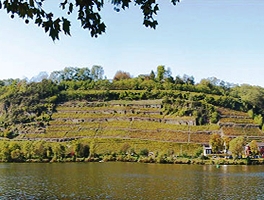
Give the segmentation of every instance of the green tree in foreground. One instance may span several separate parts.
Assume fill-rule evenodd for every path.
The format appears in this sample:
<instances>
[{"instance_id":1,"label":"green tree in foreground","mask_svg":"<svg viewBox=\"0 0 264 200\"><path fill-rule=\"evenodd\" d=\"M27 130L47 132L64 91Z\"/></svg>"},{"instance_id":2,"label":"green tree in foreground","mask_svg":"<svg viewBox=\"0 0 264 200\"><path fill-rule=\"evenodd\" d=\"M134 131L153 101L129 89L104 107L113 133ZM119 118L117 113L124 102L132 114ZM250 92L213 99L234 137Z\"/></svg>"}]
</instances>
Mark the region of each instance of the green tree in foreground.
<instances>
[{"instance_id":1,"label":"green tree in foreground","mask_svg":"<svg viewBox=\"0 0 264 200\"><path fill-rule=\"evenodd\" d=\"M213 152L216 153L220 151L224 148L224 141L219 134L215 133L211 135L210 138L209 143L211 147Z\"/></svg>"},{"instance_id":2,"label":"green tree in foreground","mask_svg":"<svg viewBox=\"0 0 264 200\"><path fill-rule=\"evenodd\" d=\"M88 29L92 37L96 37L101 34L105 32L106 26L102 20L100 13L105 3L104 0L62 0L58 2L59 8L65 12L64 16L55 17L55 13L53 11L49 12L45 7L46 0L16 0L12 1L6 0L0 0L0 8L5 10L11 14L11 18L14 18L15 14L20 18L24 19L27 25L31 20L37 25L45 30L53 40L59 39L59 34L62 30L66 35L70 35L70 30L71 22L66 18L73 14L77 14L77 20L81 22L82 29ZM159 9L159 4L154 0L112 0L106 2L110 2L114 6L114 10L118 12L122 9L124 10L132 5L137 6L140 8L143 14L143 23L146 27L150 27L155 29L158 23L154 16L156 16ZM170 0L174 6L180 0Z\"/></svg>"},{"instance_id":3,"label":"green tree in foreground","mask_svg":"<svg viewBox=\"0 0 264 200\"><path fill-rule=\"evenodd\" d=\"M253 156L257 155L259 152L258 148L258 144L257 144L256 140L252 140L249 144L251 152Z\"/></svg>"},{"instance_id":4,"label":"green tree in foreground","mask_svg":"<svg viewBox=\"0 0 264 200\"><path fill-rule=\"evenodd\" d=\"M234 158L237 158L238 156L242 156L242 155L244 151L245 141L244 137L240 136L238 137L237 137L233 139L229 142L229 150L231 151Z\"/></svg>"}]
</instances>

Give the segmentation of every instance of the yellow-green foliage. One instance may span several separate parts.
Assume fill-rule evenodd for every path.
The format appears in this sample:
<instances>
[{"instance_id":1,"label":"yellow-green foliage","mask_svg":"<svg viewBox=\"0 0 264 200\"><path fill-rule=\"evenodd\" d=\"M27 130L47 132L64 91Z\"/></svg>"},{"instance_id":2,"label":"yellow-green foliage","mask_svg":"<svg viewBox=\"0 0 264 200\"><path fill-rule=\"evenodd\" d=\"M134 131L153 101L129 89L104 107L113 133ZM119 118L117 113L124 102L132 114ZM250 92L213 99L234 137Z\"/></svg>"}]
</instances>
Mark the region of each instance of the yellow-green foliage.
<instances>
[{"instance_id":1,"label":"yellow-green foliage","mask_svg":"<svg viewBox=\"0 0 264 200\"><path fill-rule=\"evenodd\" d=\"M249 117L248 113L234 110L229 109L221 107L220 109L220 106L217 110L219 111L221 115L234 116L239 116L247 118L249 118Z\"/></svg>"},{"instance_id":2,"label":"yellow-green foliage","mask_svg":"<svg viewBox=\"0 0 264 200\"><path fill-rule=\"evenodd\" d=\"M222 118L221 120L220 118L220 123L228 123L243 124L256 124L253 119L247 118Z\"/></svg>"},{"instance_id":3,"label":"yellow-green foliage","mask_svg":"<svg viewBox=\"0 0 264 200\"><path fill-rule=\"evenodd\" d=\"M108 103L111 105L112 104L117 105L115 104L130 105L149 105L156 104L160 104L162 103L162 99L157 99L153 100L148 100L132 101L118 100L114 100Z\"/></svg>"},{"instance_id":4,"label":"yellow-green foliage","mask_svg":"<svg viewBox=\"0 0 264 200\"><path fill-rule=\"evenodd\" d=\"M202 133L192 133L190 136L190 142L197 143L208 143L210 138L210 134L208 133L200 132Z\"/></svg>"},{"instance_id":5,"label":"yellow-green foliage","mask_svg":"<svg viewBox=\"0 0 264 200\"><path fill-rule=\"evenodd\" d=\"M241 127L223 127L222 130L224 134L224 135L231 136L264 136L263 132L257 127L243 127L245 128Z\"/></svg>"},{"instance_id":6,"label":"yellow-green foliage","mask_svg":"<svg viewBox=\"0 0 264 200\"><path fill-rule=\"evenodd\" d=\"M135 112L138 111L151 111L155 112L156 111L160 111L160 109L158 108L136 108L136 106L129 105L123 104L119 104L107 103L103 105L105 106L96 106L96 105L92 107L92 106L83 105L79 106L70 106L60 105L56 107L56 111L61 112L73 111L80 112L88 112L99 111L103 112L116 111L123 111L134 110ZM137 105L141 105L139 104L134 104Z\"/></svg>"},{"instance_id":7,"label":"yellow-green foliage","mask_svg":"<svg viewBox=\"0 0 264 200\"><path fill-rule=\"evenodd\" d=\"M220 127L217 125L213 125L193 126L164 123L164 119L187 120L193 120L193 117L187 117L181 118L177 116L165 116L158 114L148 114L148 112L159 111L157 108L134 108L135 112L133 113L129 112L125 114L118 114L118 109L130 109L130 105L145 105L149 104L160 103L162 100L148 100L146 101L113 101L106 103L90 103L94 106L88 106L87 102L73 102L71 105L69 102L62 105L57 106L57 112L52 115L52 119L46 127L45 133L41 134L32 132L23 135L23 138L78 138L82 137L91 138L118 138L127 139L131 138L155 141L163 141L191 143L208 143L210 133L214 131L219 131ZM118 106L110 107L113 105L122 104L125 106ZM111 110L110 115L106 112Z\"/></svg>"},{"instance_id":8,"label":"yellow-green foliage","mask_svg":"<svg viewBox=\"0 0 264 200\"><path fill-rule=\"evenodd\" d=\"M23 139L30 138L84 138L90 140L95 139L99 139L112 141L116 139L119 141L128 140L128 141L137 140L145 144L147 142L160 142L189 143L197 143L199 144L208 143L211 133L220 133L220 126L215 124L198 126L192 125L182 125L165 123L166 120L171 119L182 121L185 123L189 120L195 120L192 116L180 117L173 115L162 115L162 108L151 108L151 106L145 107L147 105L160 104L162 100L130 101L125 101L98 102L89 103L84 101L80 102L76 101L71 103L69 102L57 106L57 112L53 113L52 119L45 128L45 132L43 133L34 132L34 130L28 131L27 134L21 134L19 137ZM258 136L262 133L258 128L230 131L229 128L223 128L224 135L241 135L241 131L243 130L244 135L249 135ZM235 120L248 123L254 120L245 117L244 119L239 118ZM221 120L228 121L233 120L232 118L224 118ZM227 109L223 109L226 115L229 111ZM238 112L242 117L242 112ZM89 91L92 93L95 91Z\"/></svg>"},{"instance_id":9,"label":"yellow-green foliage","mask_svg":"<svg viewBox=\"0 0 264 200\"><path fill-rule=\"evenodd\" d=\"M59 113L54 113L52 116L53 119L60 118L66 118L83 119L88 119L86 118L92 119L96 119L103 118L103 119L119 117L143 117L148 118L159 119L163 118L163 115L157 114L153 114L135 113L129 113L125 114L113 113L109 114L105 113L93 113L75 112L57 112Z\"/></svg>"},{"instance_id":10,"label":"yellow-green foliage","mask_svg":"<svg viewBox=\"0 0 264 200\"><path fill-rule=\"evenodd\" d=\"M173 152L177 155L187 154L190 155L194 155L201 146L201 145L197 144L175 143L171 142L149 141L151 140L127 139L117 139L119 138L112 139L99 138L95 139L85 139L79 140L85 143L93 143L95 151L95 153L100 154L102 154L114 152L120 152L123 147L125 144L129 144L129 150L133 149L138 155L142 149L146 149L150 152L168 152L168 150L172 151Z\"/></svg>"}]
</instances>

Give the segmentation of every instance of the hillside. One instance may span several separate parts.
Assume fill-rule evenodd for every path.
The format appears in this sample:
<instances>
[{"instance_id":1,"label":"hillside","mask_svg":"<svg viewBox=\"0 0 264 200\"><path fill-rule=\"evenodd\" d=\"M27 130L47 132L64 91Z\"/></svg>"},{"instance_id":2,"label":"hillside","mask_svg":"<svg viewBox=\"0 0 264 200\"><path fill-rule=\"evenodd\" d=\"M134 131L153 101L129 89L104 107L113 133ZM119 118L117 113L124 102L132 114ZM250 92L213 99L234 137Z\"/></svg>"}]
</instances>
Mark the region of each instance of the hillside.
<instances>
[{"instance_id":1,"label":"hillside","mask_svg":"<svg viewBox=\"0 0 264 200\"><path fill-rule=\"evenodd\" d=\"M145 100L140 101L121 101L99 102L89 102L83 101L67 102L56 105L56 110L51 116L51 120L45 125L38 127L24 124L24 127L20 129L19 135L13 139L32 140L61 141L68 141L83 138L109 138L132 139L138 139L156 141L186 143L209 144L210 134L217 133L231 138L239 136L245 136L248 140L253 139L260 141L264 141L264 134L254 122L246 113L228 110L222 108L218 108L220 115L219 123L204 125L196 125L196 121L195 117L186 116L182 117L164 114L164 110L162 100Z\"/></svg>"},{"instance_id":2,"label":"hillside","mask_svg":"<svg viewBox=\"0 0 264 200\"><path fill-rule=\"evenodd\" d=\"M58 149L63 150L65 156L77 150L72 149L76 142L87 147L92 152L96 154L104 154L108 152L117 152L130 149L138 153L145 149L151 152L172 152L177 155L200 155L203 144L208 146L211 135L215 134L230 140L239 136L243 136L247 142L255 141L264 143L264 134L262 130L263 123L262 88L257 88L253 86L240 86L228 87L222 83L218 86L209 80L195 85L191 78L184 80L170 78L162 79L153 79L147 76L132 78L127 77L124 79L120 78L113 81L105 80L94 80L90 77L86 77L62 80L57 76L55 80L51 79L45 79L40 82L27 83L26 81L12 80L3 82L0 88L0 132L1 144L13 147L7 147L15 156L18 150L25 159L25 153L21 153L23 145L41 145L37 142L44 142L46 147L35 147L42 149L46 158L55 156ZM61 147L54 147L61 144Z\"/></svg>"}]
</instances>

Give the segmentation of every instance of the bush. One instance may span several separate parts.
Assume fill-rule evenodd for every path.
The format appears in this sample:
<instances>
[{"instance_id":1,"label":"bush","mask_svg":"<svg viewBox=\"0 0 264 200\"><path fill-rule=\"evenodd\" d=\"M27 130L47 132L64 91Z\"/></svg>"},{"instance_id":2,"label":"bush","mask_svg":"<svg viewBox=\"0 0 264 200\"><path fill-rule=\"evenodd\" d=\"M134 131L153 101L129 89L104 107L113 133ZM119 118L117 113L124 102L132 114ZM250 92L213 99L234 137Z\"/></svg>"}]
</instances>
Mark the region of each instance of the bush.
<instances>
[{"instance_id":1,"label":"bush","mask_svg":"<svg viewBox=\"0 0 264 200\"><path fill-rule=\"evenodd\" d=\"M149 152L149 150L145 148L145 149L140 150L140 151L139 155L144 156L148 156Z\"/></svg>"}]
</instances>

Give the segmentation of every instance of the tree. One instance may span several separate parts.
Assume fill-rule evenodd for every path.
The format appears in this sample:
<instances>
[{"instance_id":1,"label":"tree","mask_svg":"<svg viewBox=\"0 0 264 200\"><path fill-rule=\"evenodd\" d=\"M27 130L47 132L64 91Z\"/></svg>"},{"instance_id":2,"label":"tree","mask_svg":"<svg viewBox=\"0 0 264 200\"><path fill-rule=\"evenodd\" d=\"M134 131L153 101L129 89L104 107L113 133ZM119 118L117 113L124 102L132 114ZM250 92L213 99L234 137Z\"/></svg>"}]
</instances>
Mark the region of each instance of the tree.
<instances>
[{"instance_id":1,"label":"tree","mask_svg":"<svg viewBox=\"0 0 264 200\"><path fill-rule=\"evenodd\" d=\"M238 137L237 137L233 139L229 142L229 150L231 151L234 158L238 158L237 157L242 155L243 154L245 142L244 137L240 136Z\"/></svg>"},{"instance_id":2,"label":"tree","mask_svg":"<svg viewBox=\"0 0 264 200\"><path fill-rule=\"evenodd\" d=\"M117 71L114 77L114 80L117 81L126 79L130 79L131 77L131 75L127 72L121 71Z\"/></svg>"},{"instance_id":3,"label":"tree","mask_svg":"<svg viewBox=\"0 0 264 200\"><path fill-rule=\"evenodd\" d=\"M195 81L194 82L194 78L195 77L184 74L183 77L183 81L187 84L194 85Z\"/></svg>"},{"instance_id":4,"label":"tree","mask_svg":"<svg viewBox=\"0 0 264 200\"><path fill-rule=\"evenodd\" d=\"M254 119L255 114L254 113L253 109L251 109L247 112L250 118Z\"/></svg>"},{"instance_id":5,"label":"tree","mask_svg":"<svg viewBox=\"0 0 264 200\"><path fill-rule=\"evenodd\" d=\"M104 72L103 67L96 65L94 65L91 70L91 76L94 81L97 81L103 79Z\"/></svg>"},{"instance_id":6,"label":"tree","mask_svg":"<svg viewBox=\"0 0 264 200\"><path fill-rule=\"evenodd\" d=\"M84 157L88 157L89 155L89 146L81 143L78 141L74 141L73 144L73 148L75 156L80 158Z\"/></svg>"},{"instance_id":7,"label":"tree","mask_svg":"<svg viewBox=\"0 0 264 200\"><path fill-rule=\"evenodd\" d=\"M183 79L179 76L176 76L175 80L175 84L180 84L180 85L184 84L184 83Z\"/></svg>"},{"instance_id":8,"label":"tree","mask_svg":"<svg viewBox=\"0 0 264 200\"><path fill-rule=\"evenodd\" d=\"M210 138L209 143L212 149L212 152L217 153L222 150L224 146L224 142L220 135L216 133L215 133L211 135Z\"/></svg>"},{"instance_id":9,"label":"tree","mask_svg":"<svg viewBox=\"0 0 264 200\"><path fill-rule=\"evenodd\" d=\"M151 80L155 80L155 74L153 70L151 70L151 72L149 76L150 81Z\"/></svg>"},{"instance_id":10,"label":"tree","mask_svg":"<svg viewBox=\"0 0 264 200\"><path fill-rule=\"evenodd\" d=\"M45 30L53 40L59 39L59 34L63 31L65 35L70 35L70 30L71 22L67 19L67 15L69 16L75 13L77 14L77 20L79 20L83 29L88 29L92 37L96 37L101 34L105 32L106 26L102 20L100 13L104 5L104 0L61 0L59 7L66 13L62 16L56 18L54 12L49 12L44 8L44 4L47 0L16 0L12 1L6 0L0 0L0 9L3 9L7 11L7 13L11 13L11 18L14 18L15 14L20 18L25 19L25 23L28 24L31 20L37 25ZM155 29L158 23L154 17L156 16L159 9L159 4L154 0L113 0L109 2L114 6L114 10L118 12L122 9L124 10L131 5L138 6L141 10L143 14L143 23L146 27L150 27ZM174 6L180 0L170 0Z\"/></svg>"},{"instance_id":11,"label":"tree","mask_svg":"<svg viewBox=\"0 0 264 200\"><path fill-rule=\"evenodd\" d=\"M259 86L253 86L246 84L242 84L241 86L237 86L232 88L232 90L230 94L231 95L235 97L240 97L242 101L248 102L249 103L254 107L260 108L263 109L264 107L264 89Z\"/></svg>"},{"instance_id":12,"label":"tree","mask_svg":"<svg viewBox=\"0 0 264 200\"><path fill-rule=\"evenodd\" d=\"M218 112L217 111L213 111L215 112L211 113L210 120L211 123L217 123L219 119L219 117L220 117Z\"/></svg>"},{"instance_id":13,"label":"tree","mask_svg":"<svg viewBox=\"0 0 264 200\"><path fill-rule=\"evenodd\" d=\"M253 156L257 155L259 152L258 145L256 141L257 140L252 140L249 144L251 152Z\"/></svg>"},{"instance_id":14,"label":"tree","mask_svg":"<svg viewBox=\"0 0 264 200\"><path fill-rule=\"evenodd\" d=\"M44 141L39 141L35 143L34 144L33 150L34 156L35 157L41 159L46 158L47 156L47 151L46 142Z\"/></svg>"},{"instance_id":15,"label":"tree","mask_svg":"<svg viewBox=\"0 0 264 200\"><path fill-rule=\"evenodd\" d=\"M223 138L224 142L225 150L226 153L229 148L229 144L231 140L232 139L226 136L224 136Z\"/></svg>"},{"instance_id":16,"label":"tree","mask_svg":"<svg viewBox=\"0 0 264 200\"><path fill-rule=\"evenodd\" d=\"M257 115L254 117L254 122L260 126L261 128L263 124L263 118L261 114Z\"/></svg>"},{"instance_id":17,"label":"tree","mask_svg":"<svg viewBox=\"0 0 264 200\"><path fill-rule=\"evenodd\" d=\"M165 71L166 73L165 67L166 66L161 65L157 67L157 77L156 77L158 82L160 82L164 79Z\"/></svg>"},{"instance_id":18,"label":"tree","mask_svg":"<svg viewBox=\"0 0 264 200\"><path fill-rule=\"evenodd\" d=\"M65 67L63 70L59 71L54 71L50 74L49 79L54 82L59 83L60 83L63 81L73 81L71 80L78 81L83 81L90 80L91 78L91 76L90 69L86 67L82 68L74 67Z\"/></svg>"},{"instance_id":19,"label":"tree","mask_svg":"<svg viewBox=\"0 0 264 200\"><path fill-rule=\"evenodd\" d=\"M52 159L57 160L57 159L59 160L63 158L64 158L65 154L65 146L63 146L63 145L59 143L56 143L52 145L52 151L54 154L54 158Z\"/></svg>"}]
</instances>

